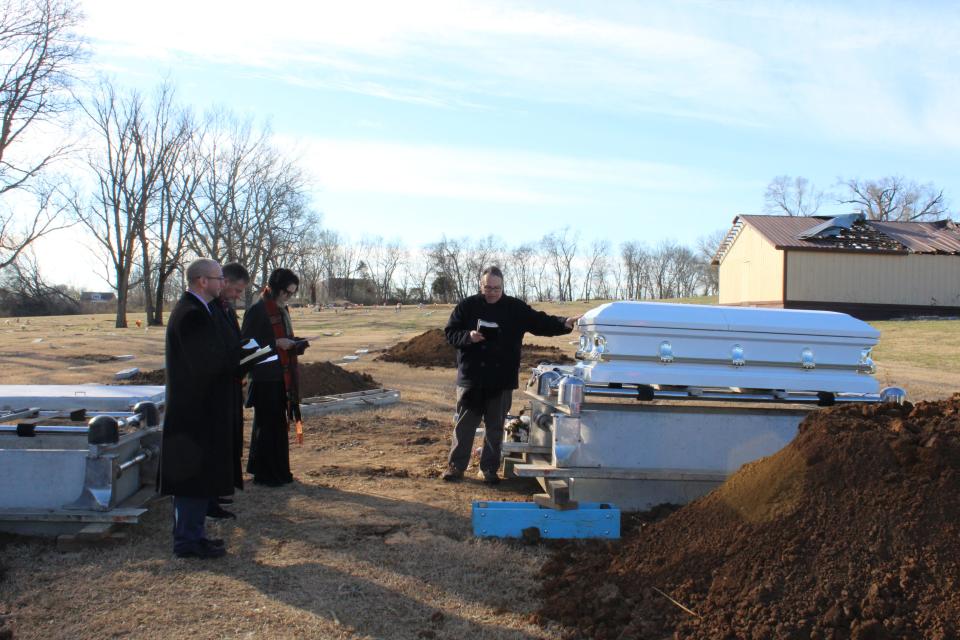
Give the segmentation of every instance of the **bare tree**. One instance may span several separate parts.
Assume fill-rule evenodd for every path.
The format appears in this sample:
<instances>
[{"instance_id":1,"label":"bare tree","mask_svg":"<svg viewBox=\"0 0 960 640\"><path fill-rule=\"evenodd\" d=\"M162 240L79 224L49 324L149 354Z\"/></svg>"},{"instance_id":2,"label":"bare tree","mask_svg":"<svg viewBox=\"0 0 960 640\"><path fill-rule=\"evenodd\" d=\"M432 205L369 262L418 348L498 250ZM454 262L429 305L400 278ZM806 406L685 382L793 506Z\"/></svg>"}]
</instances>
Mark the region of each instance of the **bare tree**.
<instances>
[{"instance_id":1,"label":"bare tree","mask_svg":"<svg viewBox=\"0 0 960 640\"><path fill-rule=\"evenodd\" d=\"M794 177L784 175L775 177L768 185L764 198L764 210L767 214L794 216L812 216L816 214L822 203L824 196L823 191L817 189L805 178L800 176Z\"/></svg>"},{"instance_id":2,"label":"bare tree","mask_svg":"<svg viewBox=\"0 0 960 640\"><path fill-rule=\"evenodd\" d=\"M838 199L841 204L854 204L869 220L886 221L917 221L937 219L948 214L943 192L929 183L921 185L898 176L889 176L876 180L866 180L852 179L840 182L848 191L847 197Z\"/></svg>"},{"instance_id":3,"label":"bare tree","mask_svg":"<svg viewBox=\"0 0 960 640\"><path fill-rule=\"evenodd\" d=\"M670 264L671 278L670 297L684 298L693 296L697 294L697 290L701 282L702 273L699 262L691 248L678 244L673 244L670 254Z\"/></svg>"},{"instance_id":4,"label":"bare tree","mask_svg":"<svg viewBox=\"0 0 960 640\"><path fill-rule=\"evenodd\" d=\"M510 255L510 271L512 279L514 283L514 295L525 301L529 301L532 293L532 284L534 264L536 256L536 251L532 244L524 243L513 249Z\"/></svg>"},{"instance_id":5,"label":"bare tree","mask_svg":"<svg viewBox=\"0 0 960 640\"><path fill-rule=\"evenodd\" d=\"M133 123L134 146L137 170L142 178L132 186L127 200L130 206L137 210L136 216L140 221L139 233L142 288L148 324L158 326L163 324L164 289L167 281L181 259L185 243L185 229L197 184L197 173L201 170L192 146L195 130L188 113L178 108L174 102L173 86L165 82L158 89L151 105L144 104L142 114Z\"/></svg>"},{"instance_id":6,"label":"bare tree","mask_svg":"<svg viewBox=\"0 0 960 640\"><path fill-rule=\"evenodd\" d=\"M558 232L550 232L541 239L541 248L554 276L559 300L564 301L573 300L572 267L578 246L579 232L571 232L570 227L565 227Z\"/></svg>"},{"instance_id":7,"label":"bare tree","mask_svg":"<svg viewBox=\"0 0 960 640\"><path fill-rule=\"evenodd\" d=\"M90 205L86 207L75 199L74 208L80 220L90 229L106 256L109 278L117 294L116 327L127 327L126 313L131 274L137 257L138 243L145 220L147 200L152 197L156 182L156 168L151 165L147 170L137 150L143 136L144 104L138 93L132 92L125 98L119 96L110 82L104 81L89 105L83 106L102 145L99 151L93 151L88 158L88 163L96 180L97 190Z\"/></svg>"},{"instance_id":8,"label":"bare tree","mask_svg":"<svg viewBox=\"0 0 960 640\"><path fill-rule=\"evenodd\" d=\"M505 251L500 240L496 236L488 235L472 244L465 242L468 270L466 296L476 292L476 287L483 269L491 265L502 266ZM510 275L505 273L505 277L509 280Z\"/></svg>"},{"instance_id":9,"label":"bare tree","mask_svg":"<svg viewBox=\"0 0 960 640\"><path fill-rule=\"evenodd\" d=\"M613 288L609 297L616 299L623 299L627 297L625 294L623 284L623 264L619 261L613 259L610 271L613 282Z\"/></svg>"},{"instance_id":10,"label":"bare tree","mask_svg":"<svg viewBox=\"0 0 960 640\"><path fill-rule=\"evenodd\" d=\"M285 156L271 144L269 128L256 131L249 120L242 121L223 110L208 115L204 127L206 133L202 151L204 160L203 177L194 209L189 245L195 253L223 261L238 261L246 267L254 280L265 283L271 270L281 266L297 265L303 256L303 236L319 224L319 218L308 205L306 176L294 160Z\"/></svg>"},{"instance_id":11,"label":"bare tree","mask_svg":"<svg viewBox=\"0 0 960 640\"><path fill-rule=\"evenodd\" d=\"M444 235L440 241L428 246L430 253L433 269L443 284L439 289L438 293L444 293L450 289L457 300L463 299L475 290L476 282L469 264L468 245L466 240L447 239Z\"/></svg>"},{"instance_id":12,"label":"bare tree","mask_svg":"<svg viewBox=\"0 0 960 640\"><path fill-rule=\"evenodd\" d=\"M542 248L534 254L532 285L534 296L538 302L553 300L555 297L553 287L553 278L550 269L550 261L546 253Z\"/></svg>"},{"instance_id":13,"label":"bare tree","mask_svg":"<svg viewBox=\"0 0 960 640\"><path fill-rule=\"evenodd\" d=\"M652 297L659 299L673 298L673 275L671 263L676 246L671 240L662 240L651 254L651 281L653 286Z\"/></svg>"},{"instance_id":14,"label":"bare tree","mask_svg":"<svg viewBox=\"0 0 960 640\"><path fill-rule=\"evenodd\" d=\"M704 295L715 295L719 293L719 268L710 263L726 237L727 230L720 228L709 234L700 237L697 242L697 258L699 262L701 271L701 280L704 285Z\"/></svg>"},{"instance_id":15,"label":"bare tree","mask_svg":"<svg viewBox=\"0 0 960 640\"><path fill-rule=\"evenodd\" d=\"M584 276L581 298L585 300L590 300L595 287L599 284L597 276L601 274L605 274L605 264L606 258L609 252L609 243L605 240L599 239L593 241L590 247L590 253L587 259L586 270Z\"/></svg>"},{"instance_id":16,"label":"bare tree","mask_svg":"<svg viewBox=\"0 0 960 640\"><path fill-rule=\"evenodd\" d=\"M147 317L150 325L163 325L164 302L169 299L167 289L172 277L182 266L187 245L186 241L190 227L190 213L195 209L196 192L204 169L198 150L198 133L189 112L181 112L176 118L170 135L165 134L161 137L168 147L164 162L160 166L160 191L155 213L145 226L148 243L154 253L152 264L154 275L152 315Z\"/></svg>"},{"instance_id":17,"label":"bare tree","mask_svg":"<svg viewBox=\"0 0 960 640\"><path fill-rule=\"evenodd\" d=\"M296 259L294 263L300 279L300 289L307 292L310 304L317 304L319 299L319 290L321 282L325 277L327 270L320 241L321 230L311 227L301 238L296 247Z\"/></svg>"},{"instance_id":18,"label":"bare tree","mask_svg":"<svg viewBox=\"0 0 960 640\"><path fill-rule=\"evenodd\" d=\"M370 249L369 260L370 273L375 285L380 303L385 305L391 296L394 275L405 253L398 239L386 243L382 238L378 237L369 242Z\"/></svg>"},{"instance_id":19,"label":"bare tree","mask_svg":"<svg viewBox=\"0 0 960 640\"><path fill-rule=\"evenodd\" d=\"M621 246L621 257L625 273L623 277L623 297L630 300L639 300L653 296L653 255L641 243L634 241L626 241Z\"/></svg>"},{"instance_id":20,"label":"bare tree","mask_svg":"<svg viewBox=\"0 0 960 640\"><path fill-rule=\"evenodd\" d=\"M62 315L79 313L81 309L78 295L66 287L50 285L42 276L37 260L31 249L27 247L4 272L0 284L0 313L18 316L49 315Z\"/></svg>"},{"instance_id":21,"label":"bare tree","mask_svg":"<svg viewBox=\"0 0 960 640\"><path fill-rule=\"evenodd\" d=\"M410 281L411 285L408 295L411 302L427 302L430 298L430 289L427 282L434 273L431 263L429 250L425 248L419 248L409 253L404 264L405 277Z\"/></svg>"},{"instance_id":22,"label":"bare tree","mask_svg":"<svg viewBox=\"0 0 960 640\"><path fill-rule=\"evenodd\" d=\"M46 178L52 165L70 152L70 145L61 141L51 145L39 153L27 152L25 142L29 133L58 120L73 106L69 90L76 65L84 56L81 42L73 33L82 18L75 3L69 0L0 0L0 153L0 255L0 268L10 265L25 248L38 238L64 225L62 215L66 205L54 204L55 187ZM30 196L21 202L23 215L18 216L6 195L14 192ZM25 223L21 226L16 220L19 216ZM32 205L22 204L32 199Z\"/></svg>"}]
</instances>

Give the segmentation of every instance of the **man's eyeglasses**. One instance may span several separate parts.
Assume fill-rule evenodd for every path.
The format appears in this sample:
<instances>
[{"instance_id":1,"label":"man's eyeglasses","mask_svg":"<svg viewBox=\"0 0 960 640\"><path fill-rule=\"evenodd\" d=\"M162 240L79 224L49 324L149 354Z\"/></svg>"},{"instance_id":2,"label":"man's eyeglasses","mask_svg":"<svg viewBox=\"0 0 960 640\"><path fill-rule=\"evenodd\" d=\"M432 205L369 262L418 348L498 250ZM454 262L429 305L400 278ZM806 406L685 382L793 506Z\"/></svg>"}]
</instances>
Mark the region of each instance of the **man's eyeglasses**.
<instances>
[{"instance_id":1,"label":"man's eyeglasses","mask_svg":"<svg viewBox=\"0 0 960 640\"><path fill-rule=\"evenodd\" d=\"M283 292L290 296L294 296L297 292L296 288L292 289L294 290L286 289Z\"/></svg>"},{"instance_id":2,"label":"man's eyeglasses","mask_svg":"<svg viewBox=\"0 0 960 640\"><path fill-rule=\"evenodd\" d=\"M207 275L209 276L202 276L205 278L209 280L209 279L220 280L224 280L224 277L222 276L211 276Z\"/></svg>"},{"instance_id":3,"label":"man's eyeglasses","mask_svg":"<svg viewBox=\"0 0 960 640\"><path fill-rule=\"evenodd\" d=\"M485 292L490 292L490 293L503 291L503 287L495 287L483 286L482 289Z\"/></svg>"}]
</instances>

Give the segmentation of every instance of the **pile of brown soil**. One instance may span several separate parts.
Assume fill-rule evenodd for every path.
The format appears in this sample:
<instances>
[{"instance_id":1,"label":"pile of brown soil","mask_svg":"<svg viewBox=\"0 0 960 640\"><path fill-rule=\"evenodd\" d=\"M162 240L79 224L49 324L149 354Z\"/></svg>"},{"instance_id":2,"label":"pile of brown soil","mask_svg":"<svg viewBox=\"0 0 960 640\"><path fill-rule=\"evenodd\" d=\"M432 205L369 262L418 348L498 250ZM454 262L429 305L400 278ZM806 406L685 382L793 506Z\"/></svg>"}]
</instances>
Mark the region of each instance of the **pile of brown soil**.
<instances>
[{"instance_id":1,"label":"pile of brown soil","mask_svg":"<svg viewBox=\"0 0 960 640\"><path fill-rule=\"evenodd\" d=\"M112 355L90 353L92 354L84 354L70 357L71 360L88 361L98 363L103 363L112 361L118 359Z\"/></svg>"},{"instance_id":2,"label":"pile of brown soil","mask_svg":"<svg viewBox=\"0 0 960 640\"><path fill-rule=\"evenodd\" d=\"M583 636L594 638L775 638L832 639L960 638L960 393L948 400L910 405L845 405L812 413L802 424L797 438L777 454L747 465L715 491L618 544L565 547L542 568L544 601L539 616L572 626Z\"/></svg>"},{"instance_id":3,"label":"pile of brown soil","mask_svg":"<svg viewBox=\"0 0 960 640\"><path fill-rule=\"evenodd\" d=\"M118 384L129 385L165 385L166 381L165 374L165 369L155 369L157 370L140 371L129 378L123 380L117 381Z\"/></svg>"},{"instance_id":4,"label":"pile of brown soil","mask_svg":"<svg viewBox=\"0 0 960 640\"><path fill-rule=\"evenodd\" d=\"M380 388L382 386L368 374L349 371L329 362L300 363L300 392L301 398L308 398L318 396L339 394Z\"/></svg>"},{"instance_id":5,"label":"pile of brown soil","mask_svg":"<svg viewBox=\"0 0 960 640\"><path fill-rule=\"evenodd\" d=\"M349 371L329 362L300 363L300 388L301 398L346 393L380 388L382 386L368 374ZM166 381L164 369L139 372L132 377L118 382L119 384L156 385L164 385Z\"/></svg>"},{"instance_id":6,"label":"pile of brown soil","mask_svg":"<svg viewBox=\"0 0 960 640\"><path fill-rule=\"evenodd\" d=\"M377 360L401 363L416 367L456 367L456 349L447 342L442 329L432 329L407 341L394 345L378 356ZM574 363L573 359L556 347L540 345L524 344L521 349L521 365L527 367L535 366L542 362L548 362L561 364Z\"/></svg>"}]
</instances>

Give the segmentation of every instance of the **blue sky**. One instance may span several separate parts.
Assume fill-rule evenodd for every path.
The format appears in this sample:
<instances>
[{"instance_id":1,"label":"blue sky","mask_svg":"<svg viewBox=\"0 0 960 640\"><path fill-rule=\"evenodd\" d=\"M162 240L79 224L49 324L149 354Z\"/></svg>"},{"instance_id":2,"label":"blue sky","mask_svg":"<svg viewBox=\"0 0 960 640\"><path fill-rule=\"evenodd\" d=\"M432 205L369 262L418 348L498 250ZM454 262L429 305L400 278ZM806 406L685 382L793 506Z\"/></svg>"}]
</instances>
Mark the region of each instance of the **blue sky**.
<instances>
[{"instance_id":1,"label":"blue sky","mask_svg":"<svg viewBox=\"0 0 960 640\"><path fill-rule=\"evenodd\" d=\"M952 211L960 210L960 54L955 44L960 28L960 4L925 2L577 2L419 1L255 2L86 0L84 30L91 44L90 72L109 73L119 84L149 90L167 76L177 87L179 99L199 111L218 104L271 125L279 143L299 158L313 183L313 203L326 225L358 240L364 234L398 238L411 247L440 238L497 234L513 245L568 225L585 239L695 242L698 237L728 226L736 213L762 213L764 188L775 175L805 176L820 188L832 187L838 178L876 178L895 174L945 189ZM847 212L844 207L825 207L822 212Z\"/></svg>"}]
</instances>

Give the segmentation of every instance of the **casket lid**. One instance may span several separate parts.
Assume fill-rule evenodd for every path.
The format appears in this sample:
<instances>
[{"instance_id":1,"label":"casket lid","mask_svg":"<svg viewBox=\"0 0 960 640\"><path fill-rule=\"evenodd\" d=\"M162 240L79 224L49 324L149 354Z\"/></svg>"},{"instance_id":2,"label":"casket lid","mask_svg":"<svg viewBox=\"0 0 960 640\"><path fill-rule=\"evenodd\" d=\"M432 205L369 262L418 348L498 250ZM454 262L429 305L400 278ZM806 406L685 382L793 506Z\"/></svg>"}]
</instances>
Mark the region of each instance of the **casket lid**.
<instances>
[{"instance_id":1,"label":"casket lid","mask_svg":"<svg viewBox=\"0 0 960 640\"><path fill-rule=\"evenodd\" d=\"M617 301L599 306L585 313L579 322L580 327L588 327L592 325L646 328L659 328L802 335L837 336L869 339L875 341L879 338L879 332L868 324L846 314L826 311L757 308L667 303Z\"/></svg>"}]
</instances>

